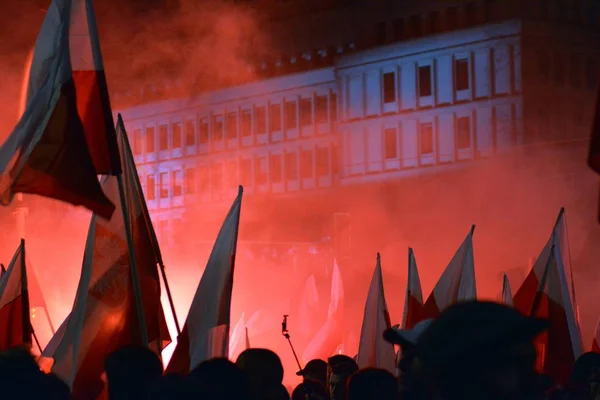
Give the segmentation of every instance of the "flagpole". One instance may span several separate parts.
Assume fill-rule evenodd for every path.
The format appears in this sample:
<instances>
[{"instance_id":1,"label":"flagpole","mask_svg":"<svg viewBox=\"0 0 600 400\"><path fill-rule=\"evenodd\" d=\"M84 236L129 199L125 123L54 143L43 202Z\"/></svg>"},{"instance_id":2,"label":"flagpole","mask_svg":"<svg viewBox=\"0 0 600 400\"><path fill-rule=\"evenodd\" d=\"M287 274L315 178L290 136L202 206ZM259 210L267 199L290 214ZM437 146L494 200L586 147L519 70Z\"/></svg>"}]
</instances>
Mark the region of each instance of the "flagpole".
<instances>
[{"instance_id":1,"label":"flagpole","mask_svg":"<svg viewBox=\"0 0 600 400\"><path fill-rule=\"evenodd\" d=\"M178 336L181 333L181 331L174 304L169 284L166 275L165 268L156 236L150 220L148 220L149 214L145 198L140 202L143 209L143 213L153 245L155 253L167 295L174 321ZM126 144L125 149L130 159L134 161L134 156L132 152L126 132L121 114L118 114L117 119L117 123L121 128L123 132L122 138ZM139 187L139 179L136 173L134 177ZM140 194L143 198L143 193L139 193Z\"/></svg>"},{"instance_id":2,"label":"flagpole","mask_svg":"<svg viewBox=\"0 0 600 400\"><path fill-rule=\"evenodd\" d=\"M148 334L146 328L145 316L142 302L141 291L137 267L135 259L134 246L130 223L130 219L124 189L122 177L122 172L116 175L117 178L122 211L123 215L125 231L127 240L132 283L133 287L136 306L141 337L143 345L147 347L149 345L148 340Z\"/></svg>"},{"instance_id":3,"label":"flagpole","mask_svg":"<svg viewBox=\"0 0 600 400\"><path fill-rule=\"evenodd\" d=\"M34 329L32 325L31 324L31 329L32 335L35 341L40 353L40 356L43 352L43 351L41 347L40 343Z\"/></svg>"}]
</instances>

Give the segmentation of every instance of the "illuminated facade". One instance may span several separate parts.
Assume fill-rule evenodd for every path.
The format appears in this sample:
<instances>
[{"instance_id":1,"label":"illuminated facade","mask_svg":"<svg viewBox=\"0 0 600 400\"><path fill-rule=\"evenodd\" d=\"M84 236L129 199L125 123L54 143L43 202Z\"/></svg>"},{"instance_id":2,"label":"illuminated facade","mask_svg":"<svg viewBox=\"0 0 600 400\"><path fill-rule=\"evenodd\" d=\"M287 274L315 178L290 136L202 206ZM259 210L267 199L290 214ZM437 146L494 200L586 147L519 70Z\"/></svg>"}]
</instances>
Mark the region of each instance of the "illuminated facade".
<instances>
[{"instance_id":1,"label":"illuminated facade","mask_svg":"<svg viewBox=\"0 0 600 400\"><path fill-rule=\"evenodd\" d=\"M206 93L191 98L153 101L120 110L126 123L150 211L162 242L180 229L186 210L230 203L240 182L249 197L289 198L301 193L325 195L330 188L392 180L464 167L470 162L545 142L575 139L589 124L595 92L597 49L588 44L593 42L597 8L577 8L558 2L530 1L486 1L437 3L425 11L404 10L368 17L376 21L367 41L338 41L346 44L325 46L323 50L263 63L258 70L272 75L258 81ZM299 71L287 68L303 60L312 60L314 67ZM584 5L596 7L593 2L573 2Z\"/></svg>"}]
</instances>

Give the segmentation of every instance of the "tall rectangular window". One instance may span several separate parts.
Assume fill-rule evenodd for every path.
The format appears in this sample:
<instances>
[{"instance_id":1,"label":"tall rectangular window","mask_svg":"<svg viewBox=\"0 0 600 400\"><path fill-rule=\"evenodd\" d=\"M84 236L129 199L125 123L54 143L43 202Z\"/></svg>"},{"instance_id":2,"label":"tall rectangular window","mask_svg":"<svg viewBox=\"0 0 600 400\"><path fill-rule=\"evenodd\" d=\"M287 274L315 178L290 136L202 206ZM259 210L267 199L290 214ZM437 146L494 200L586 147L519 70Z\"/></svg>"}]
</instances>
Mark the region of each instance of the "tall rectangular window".
<instances>
[{"instance_id":1,"label":"tall rectangular window","mask_svg":"<svg viewBox=\"0 0 600 400\"><path fill-rule=\"evenodd\" d=\"M394 72L388 72L383 74L383 100L385 104L392 103L396 101L396 81Z\"/></svg>"},{"instance_id":2,"label":"tall rectangular window","mask_svg":"<svg viewBox=\"0 0 600 400\"><path fill-rule=\"evenodd\" d=\"M442 29L441 28L440 15L438 11L431 11L428 16L429 24L429 30L431 34L436 34L440 33Z\"/></svg>"},{"instance_id":3,"label":"tall rectangular window","mask_svg":"<svg viewBox=\"0 0 600 400\"><path fill-rule=\"evenodd\" d=\"M432 96L432 80L431 65L426 65L424 66L420 66L418 72L419 96L423 97Z\"/></svg>"},{"instance_id":4,"label":"tall rectangular window","mask_svg":"<svg viewBox=\"0 0 600 400\"><path fill-rule=\"evenodd\" d=\"M190 195L196 193L196 184L197 186L195 169L191 168L189 168L185 170L185 193Z\"/></svg>"},{"instance_id":5,"label":"tall rectangular window","mask_svg":"<svg viewBox=\"0 0 600 400\"><path fill-rule=\"evenodd\" d=\"M216 163L211 166L211 182L212 190L217 193L221 193L223 189L223 163Z\"/></svg>"},{"instance_id":6,"label":"tall rectangular window","mask_svg":"<svg viewBox=\"0 0 600 400\"><path fill-rule=\"evenodd\" d=\"M213 141L218 141L223 140L223 131L224 127L223 120L223 116L221 115L214 115L213 118L212 133L212 137Z\"/></svg>"},{"instance_id":7,"label":"tall rectangular window","mask_svg":"<svg viewBox=\"0 0 600 400\"><path fill-rule=\"evenodd\" d=\"M397 130L394 128L388 128L384 130L384 144L385 158L389 160L397 159L398 155L398 145Z\"/></svg>"},{"instance_id":8,"label":"tall rectangular window","mask_svg":"<svg viewBox=\"0 0 600 400\"><path fill-rule=\"evenodd\" d=\"M330 174L330 170L329 149L326 147L319 147L316 151L316 161L315 159L317 176L320 177L328 176Z\"/></svg>"},{"instance_id":9,"label":"tall rectangular window","mask_svg":"<svg viewBox=\"0 0 600 400\"><path fill-rule=\"evenodd\" d=\"M281 182L283 178L282 163L282 156L280 155L271 155L270 160L270 170L271 182L275 183L279 183Z\"/></svg>"},{"instance_id":10,"label":"tall rectangular window","mask_svg":"<svg viewBox=\"0 0 600 400\"><path fill-rule=\"evenodd\" d=\"M428 155L434 153L434 144L433 125L430 123L424 123L420 125L420 144L419 149L421 155Z\"/></svg>"},{"instance_id":11,"label":"tall rectangular window","mask_svg":"<svg viewBox=\"0 0 600 400\"><path fill-rule=\"evenodd\" d=\"M247 137L251 135L252 121L252 115L250 110L243 110L241 114L240 121L240 129L241 137Z\"/></svg>"},{"instance_id":12,"label":"tall rectangular window","mask_svg":"<svg viewBox=\"0 0 600 400\"><path fill-rule=\"evenodd\" d=\"M168 127L167 125L166 125L160 125L159 128L159 151L164 151L169 149Z\"/></svg>"},{"instance_id":13,"label":"tall rectangular window","mask_svg":"<svg viewBox=\"0 0 600 400\"><path fill-rule=\"evenodd\" d=\"M172 144L173 148L178 149L176 148L181 148L182 142L182 127L181 123L174 123L172 126Z\"/></svg>"},{"instance_id":14,"label":"tall rectangular window","mask_svg":"<svg viewBox=\"0 0 600 400\"><path fill-rule=\"evenodd\" d=\"M155 151L155 128L153 127L147 127L146 130L146 153L154 153Z\"/></svg>"},{"instance_id":15,"label":"tall rectangular window","mask_svg":"<svg viewBox=\"0 0 600 400\"><path fill-rule=\"evenodd\" d=\"M177 170L172 172L172 192L173 196L181 196L183 191L182 189L183 185L183 173L181 170Z\"/></svg>"},{"instance_id":16,"label":"tall rectangular window","mask_svg":"<svg viewBox=\"0 0 600 400\"><path fill-rule=\"evenodd\" d=\"M410 29L412 38L413 37L418 37L422 36L423 32L422 27L422 23L421 16L419 15L414 15L409 18Z\"/></svg>"},{"instance_id":17,"label":"tall rectangular window","mask_svg":"<svg viewBox=\"0 0 600 400\"><path fill-rule=\"evenodd\" d=\"M204 144L208 143L209 139L209 130L208 119L206 118L201 118L199 124L199 143Z\"/></svg>"},{"instance_id":18,"label":"tall rectangular window","mask_svg":"<svg viewBox=\"0 0 600 400\"><path fill-rule=\"evenodd\" d=\"M269 116L270 132L280 131L282 127L281 126L281 104L271 104L270 107L269 112Z\"/></svg>"},{"instance_id":19,"label":"tall rectangular window","mask_svg":"<svg viewBox=\"0 0 600 400\"><path fill-rule=\"evenodd\" d=\"M185 136L185 145L188 146L194 146L196 142L195 131L195 125L193 121L186 121L184 126Z\"/></svg>"},{"instance_id":20,"label":"tall rectangular window","mask_svg":"<svg viewBox=\"0 0 600 400\"><path fill-rule=\"evenodd\" d=\"M477 5L474 3L470 2L465 6L466 22L467 26L470 27L477 25L478 21L477 10Z\"/></svg>"},{"instance_id":21,"label":"tall rectangular window","mask_svg":"<svg viewBox=\"0 0 600 400\"><path fill-rule=\"evenodd\" d=\"M457 91L468 90L470 85L469 84L469 64L468 59L464 58L465 59L455 59L455 69L456 89Z\"/></svg>"},{"instance_id":22,"label":"tall rectangular window","mask_svg":"<svg viewBox=\"0 0 600 400\"><path fill-rule=\"evenodd\" d=\"M264 185L268 183L268 172L267 157L258 157L255 161L255 169L256 185Z\"/></svg>"},{"instance_id":23,"label":"tall rectangular window","mask_svg":"<svg viewBox=\"0 0 600 400\"><path fill-rule=\"evenodd\" d=\"M294 180L298 179L297 153L291 152L285 154L285 172L287 180Z\"/></svg>"},{"instance_id":24,"label":"tall rectangular window","mask_svg":"<svg viewBox=\"0 0 600 400\"><path fill-rule=\"evenodd\" d=\"M285 103L285 128L288 129L296 129L297 127L297 118L296 101L289 101Z\"/></svg>"},{"instance_id":25,"label":"tall rectangular window","mask_svg":"<svg viewBox=\"0 0 600 400\"><path fill-rule=\"evenodd\" d=\"M133 133L133 151L135 156L141 155L143 152L143 142L142 133L141 129L135 129Z\"/></svg>"},{"instance_id":26,"label":"tall rectangular window","mask_svg":"<svg viewBox=\"0 0 600 400\"><path fill-rule=\"evenodd\" d=\"M256 107L255 110L255 126L256 134L262 134L266 133L266 108L262 106L260 107Z\"/></svg>"},{"instance_id":27,"label":"tall rectangular window","mask_svg":"<svg viewBox=\"0 0 600 400\"><path fill-rule=\"evenodd\" d=\"M155 200L156 196L155 177L154 175L147 175L146 178L146 199L149 200Z\"/></svg>"},{"instance_id":28,"label":"tall rectangular window","mask_svg":"<svg viewBox=\"0 0 600 400\"><path fill-rule=\"evenodd\" d=\"M393 26L393 35L394 41L400 41L404 39L405 35L404 31L405 29L404 24L404 20L402 19L395 19L392 24Z\"/></svg>"},{"instance_id":29,"label":"tall rectangular window","mask_svg":"<svg viewBox=\"0 0 600 400\"><path fill-rule=\"evenodd\" d=\"M332 122L338 121L337 120L337 113L338 109L337 98L337 93L333 92L331 92L330 97L330 114Z\"/></svg>"},{"instance_id":30,"label":"tall rectangular window","mask_svg":"<svg viewBox=\"0 0 600 400\"><path fill-rule=\"evenodd\" d=\"M302 150L300 154L300 174L303 179L310 178L314 177L313 154L312 150Z\"/></svg>"},{"instance_id":31,"label":"tall rectangular window","mask_svg":"<svg viewBox=\"0 0 600 400\"><path fill-rule=\"evenodd\" d=\"M459 117L457 120L457 128L456 143L459 150L467 149L471 149L471 134L470 117Z\"/></svg>"},{"instance_id":32,"label":"tall rectangular window","mask_svg":"<svg viewBox=\"0 0 600 400\"><path fill-rule=\"evenodd\" d=\"M565 64L564 57L561 55L556 54L554 57L554 79L556 86L560 86L564 85L565 81Z\"/></svg>"},{"instance_id":33,"label":"tall rectangular window","mask_svg":"<svg viewBox=\"0 0 600 400\"><path fill-rule=\"evenodd\" d=\"M459 25L459 17L458 8L456 7L451 7L446 10L446 30L449 31L458 29Z\"/></svg>"},{"instance_id":34,"label":"tall rectangular window","mask_svg":"<svg viewBox=\"0 0 600 400\"><path fill-rule=\"evenodd\" d=\"M161 172L159 176L160 182L159 180L160 190L160 199L164 199L169 197L169 176L168 172Z\"/></svg>"},{"instance_id":35,"label":"tall rectangular window","mask_svg":"<svg viewBox=\"0 0 600 400\"><path fill-rule=\"evenodd\" d=\"M229 113L227 116L227 138L230 139L236 139L237 137L237 114L235 113Z\"/></svg>"},{"instance_id":36,"label":"tall rectangular window","mask_svg":"<svg viewBox=\"0 0 600 400\"><path fill-rule=\"evenodd\" d=\"M311 99L301 99L300 104L300 126L304 127L312 125L313 121L313 116L312 103Z\"/></svg>"},{"instance_id":37,"label":"tall rectangular window","mask_svg":"<svg viewBox=\"0 0 600 400\"><path fill-rule=\"evenodd\" d=\"M381 22L377 24L377 33L376 31L377 43L378 45L382 45L386 43L387 39L387 25L385 22Z\"/></svg>"},{"instance_id":38,"label":"tall rectangular window","mask_svg":"<svg viewBox=\"0 0 600 400\"><path fill-rule=\"evenodd\" d=\"M320 124L323 123L327 123L328 117L328 112L327 95L320 95L316 96L315 103L315 112L316 122Z\"/></svg>"}]
</instances>

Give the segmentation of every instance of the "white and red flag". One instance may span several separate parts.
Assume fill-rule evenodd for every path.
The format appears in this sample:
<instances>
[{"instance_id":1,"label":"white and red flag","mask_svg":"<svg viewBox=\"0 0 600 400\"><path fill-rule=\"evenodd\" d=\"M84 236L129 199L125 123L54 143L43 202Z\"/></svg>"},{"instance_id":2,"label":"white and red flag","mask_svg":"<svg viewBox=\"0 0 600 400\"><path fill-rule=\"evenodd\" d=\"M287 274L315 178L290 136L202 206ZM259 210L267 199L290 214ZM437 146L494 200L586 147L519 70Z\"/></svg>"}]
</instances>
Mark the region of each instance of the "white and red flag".
<instances>
[{"instance_id":1,"label":"white and red flag","mask_svg":"<svg viewBox=\"0 0 600 400\"><path fill-rule=\"evenodd\" d=\"M513 297L511 288L509 280L507 275L505 273L503 276L503 284L501 298L502 303L507 304L505 305L513 306Z\"/></svg>"},{"instance_id":2,"label":"white and red flag","mask_svg":"<svg viewBox=\"0 0 600 400\"><path fill-rule=\"evenodd\" d=\"M53 359L52 371L71 386L74 399L87 399L96 398L104 388L102 377L105 356L125 345L143 345L142 333L136 302L140 302L144 315L146 332L150 346L158 351L171 341L160 301L160 284L157 266L157 256L150 233L149 219L145 214L144 198L139 189L139 180L121 119L118 120L118 135L123 171L123 202L121 199L117 176L104 177L102 185L106 193L117 205L117 210L108 221L93 215L86 244L81 275L73 309L43 352L43 357ZM139 293L134 289L126 229L130 230L134 247L133 256L139 281ZM129 220L125 220L122 207L127 207Z\"/></svg>"},{"instance_id":3,"label":"white and red flag","mask_svg":"<svg viewBox=\"0 0 600 400\"><path fill-rule=\"evenodd\" d=\"M357 363L360 368L378 368L385 369L394 374L396 370L394 346L383 338L384 332L391 327L389 314L385 298L380 256L381 255L377 254L377 262L371 282L365 307L362 325L357 358Z\"/></svg>"},{"instance_id":4,"label":"white and red flag","mask_svg":"<svg viewBox=\"0 0 600 400\"><path fill-rule=\"evenodd\" d=\"M406 290L402 325L403 329L412 329L419 322L426 318L425 317L423 298L421 284L415 257L412 248L409 248L408 261L408 273Z\"/></svg>"},{"instance_id":5,"label":"white and red flag","mask_svg":"<svg viewBox=\"0 0 600 400\"><path fill-rule=\"evenodd\" d=\"M343 342L344 312L344 291L342 277L336 260L334 260L332 276L330 302L326 321L319 330L306 347L302 355L302 361L306 363L314 359L326 359L332 355L337 347Z\"/></svg>"},{"instance_id":6,"label":"white and red flag","mask_svg":"<svg viewBox=\"0 0 600 400\"><path fill-rule=\"evenodd\" d=\"M243 189L240 185L238 196L234 201L227 215L215 242L214 246L192 302L186 321L178 338L176 346L166 372L187 373L203 361L217 357L228 358L230 323L230 310L234 277L235 261Z\"/></svg>"},{"instance_id":7,"label":"white and red flag","mask_svg":"<svg viewBox=\"0 0 600 400\"><path fill-rule=\"evenodd\" d=\"M560 382L566 382L575 361L582 352L582 342L572 295L573 287L569 285L568 273L563 263L564 255L564 243L561 239L566 234L559 231L565 229L564 216L562 209L551 235L537 259L532 269L521 286L514 295L514 306L522 313L548 319L550 324L548 331L537 338L536 342L540 358L538 361L541 371L551 376Z\"/></svg>"},{"instance_id":8,"label":"white and red flag","mask_svg":"<svg viewBox=\"0 0 600 400\"><path fill-rule=\"evenodd\" d=\"M300 300L300 304L298 308L297 317L298 335L302 338L310 338L315 332L318 327L315 322L318 324L317 316L319 315L319 296L314 275L310 275L305 284Z\"/></svg>"},{"instance_id":9,"label":"white and red flag","mask_svg":"<svg viewBox=\"0 0 600 400\"><path fill-rule=\"evenodd\" d=\"M14 130L0 149L0 201L5 205L10 203L15 193L30 193L52 198L86 207L102 217L109 218L115 207L103 193L97 178L97 174L115 174L120 172L119 158L101 57L91 0L54 0L49 7L35 45L30 71L27 98L25 110Z\"/></svg>"},{"instance_id":10,"label":"white and red flag","mask_svg":"<svg viewBox=\"0 0 600 400\"><path fill-rule=\"evenodd\" d=\"M30 320L30 308L29 301L25 255L25 243L23 239L20 245L13 257L8 268L0 281L0 351L4 351L17 346L30 346L32 342L32 336L33 332Z\"/></svg>"},{"instance_id":11,"label":"white and red flag","mask_svg":"<svg viewBox=\"0 0 600 400\"><path fill-rule=\"evenodd\" d=\"M425 312L427 318L437 318L442 311L451 305L461 301L476 299L476 283L474 266L473 237L475 226L473 225L469 233L451 260L425 303Z\"/></svg>"}]
</instances>

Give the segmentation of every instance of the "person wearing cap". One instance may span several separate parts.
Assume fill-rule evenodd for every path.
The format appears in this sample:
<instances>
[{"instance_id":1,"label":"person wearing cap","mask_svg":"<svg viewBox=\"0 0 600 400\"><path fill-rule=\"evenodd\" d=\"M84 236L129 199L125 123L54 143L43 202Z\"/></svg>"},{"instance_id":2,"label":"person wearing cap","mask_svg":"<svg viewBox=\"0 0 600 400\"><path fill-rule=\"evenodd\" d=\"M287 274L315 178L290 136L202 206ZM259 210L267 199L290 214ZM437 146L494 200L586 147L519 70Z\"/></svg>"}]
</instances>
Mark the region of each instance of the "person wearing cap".
<instances>
[{"instance_id":1,"label":"person wearing cap","mask_svg":"<svg viewBox=\"0 0 600 400\"><path fill-rule=\"evenodd\" d=\"M419 368L415 374L419 375L420 389L427 397L448 400L475 400L484 399L491 400L510 399L517 400L534 398L537 376L535 372L536 352L533 340L547 328L547 321L525 316L515 309L498 303L483 301L470 301L453 305L448 308L421 333L414 348L415 356L419 362Z\"/></svg>"},{"instance_id":2,"label":"person wearing cap","mask_svg":"<svg viewBox=\"0 0 600 400\"><path fill-rule=\"evenodd\" d=\"M309 361L302 370L296 373L297 376L302 376L304 380L311 380L319 382L324 385L328 384L327 383L327 364L324 360L318 359L314 359Z\"/></svg>"}]
</instances>

